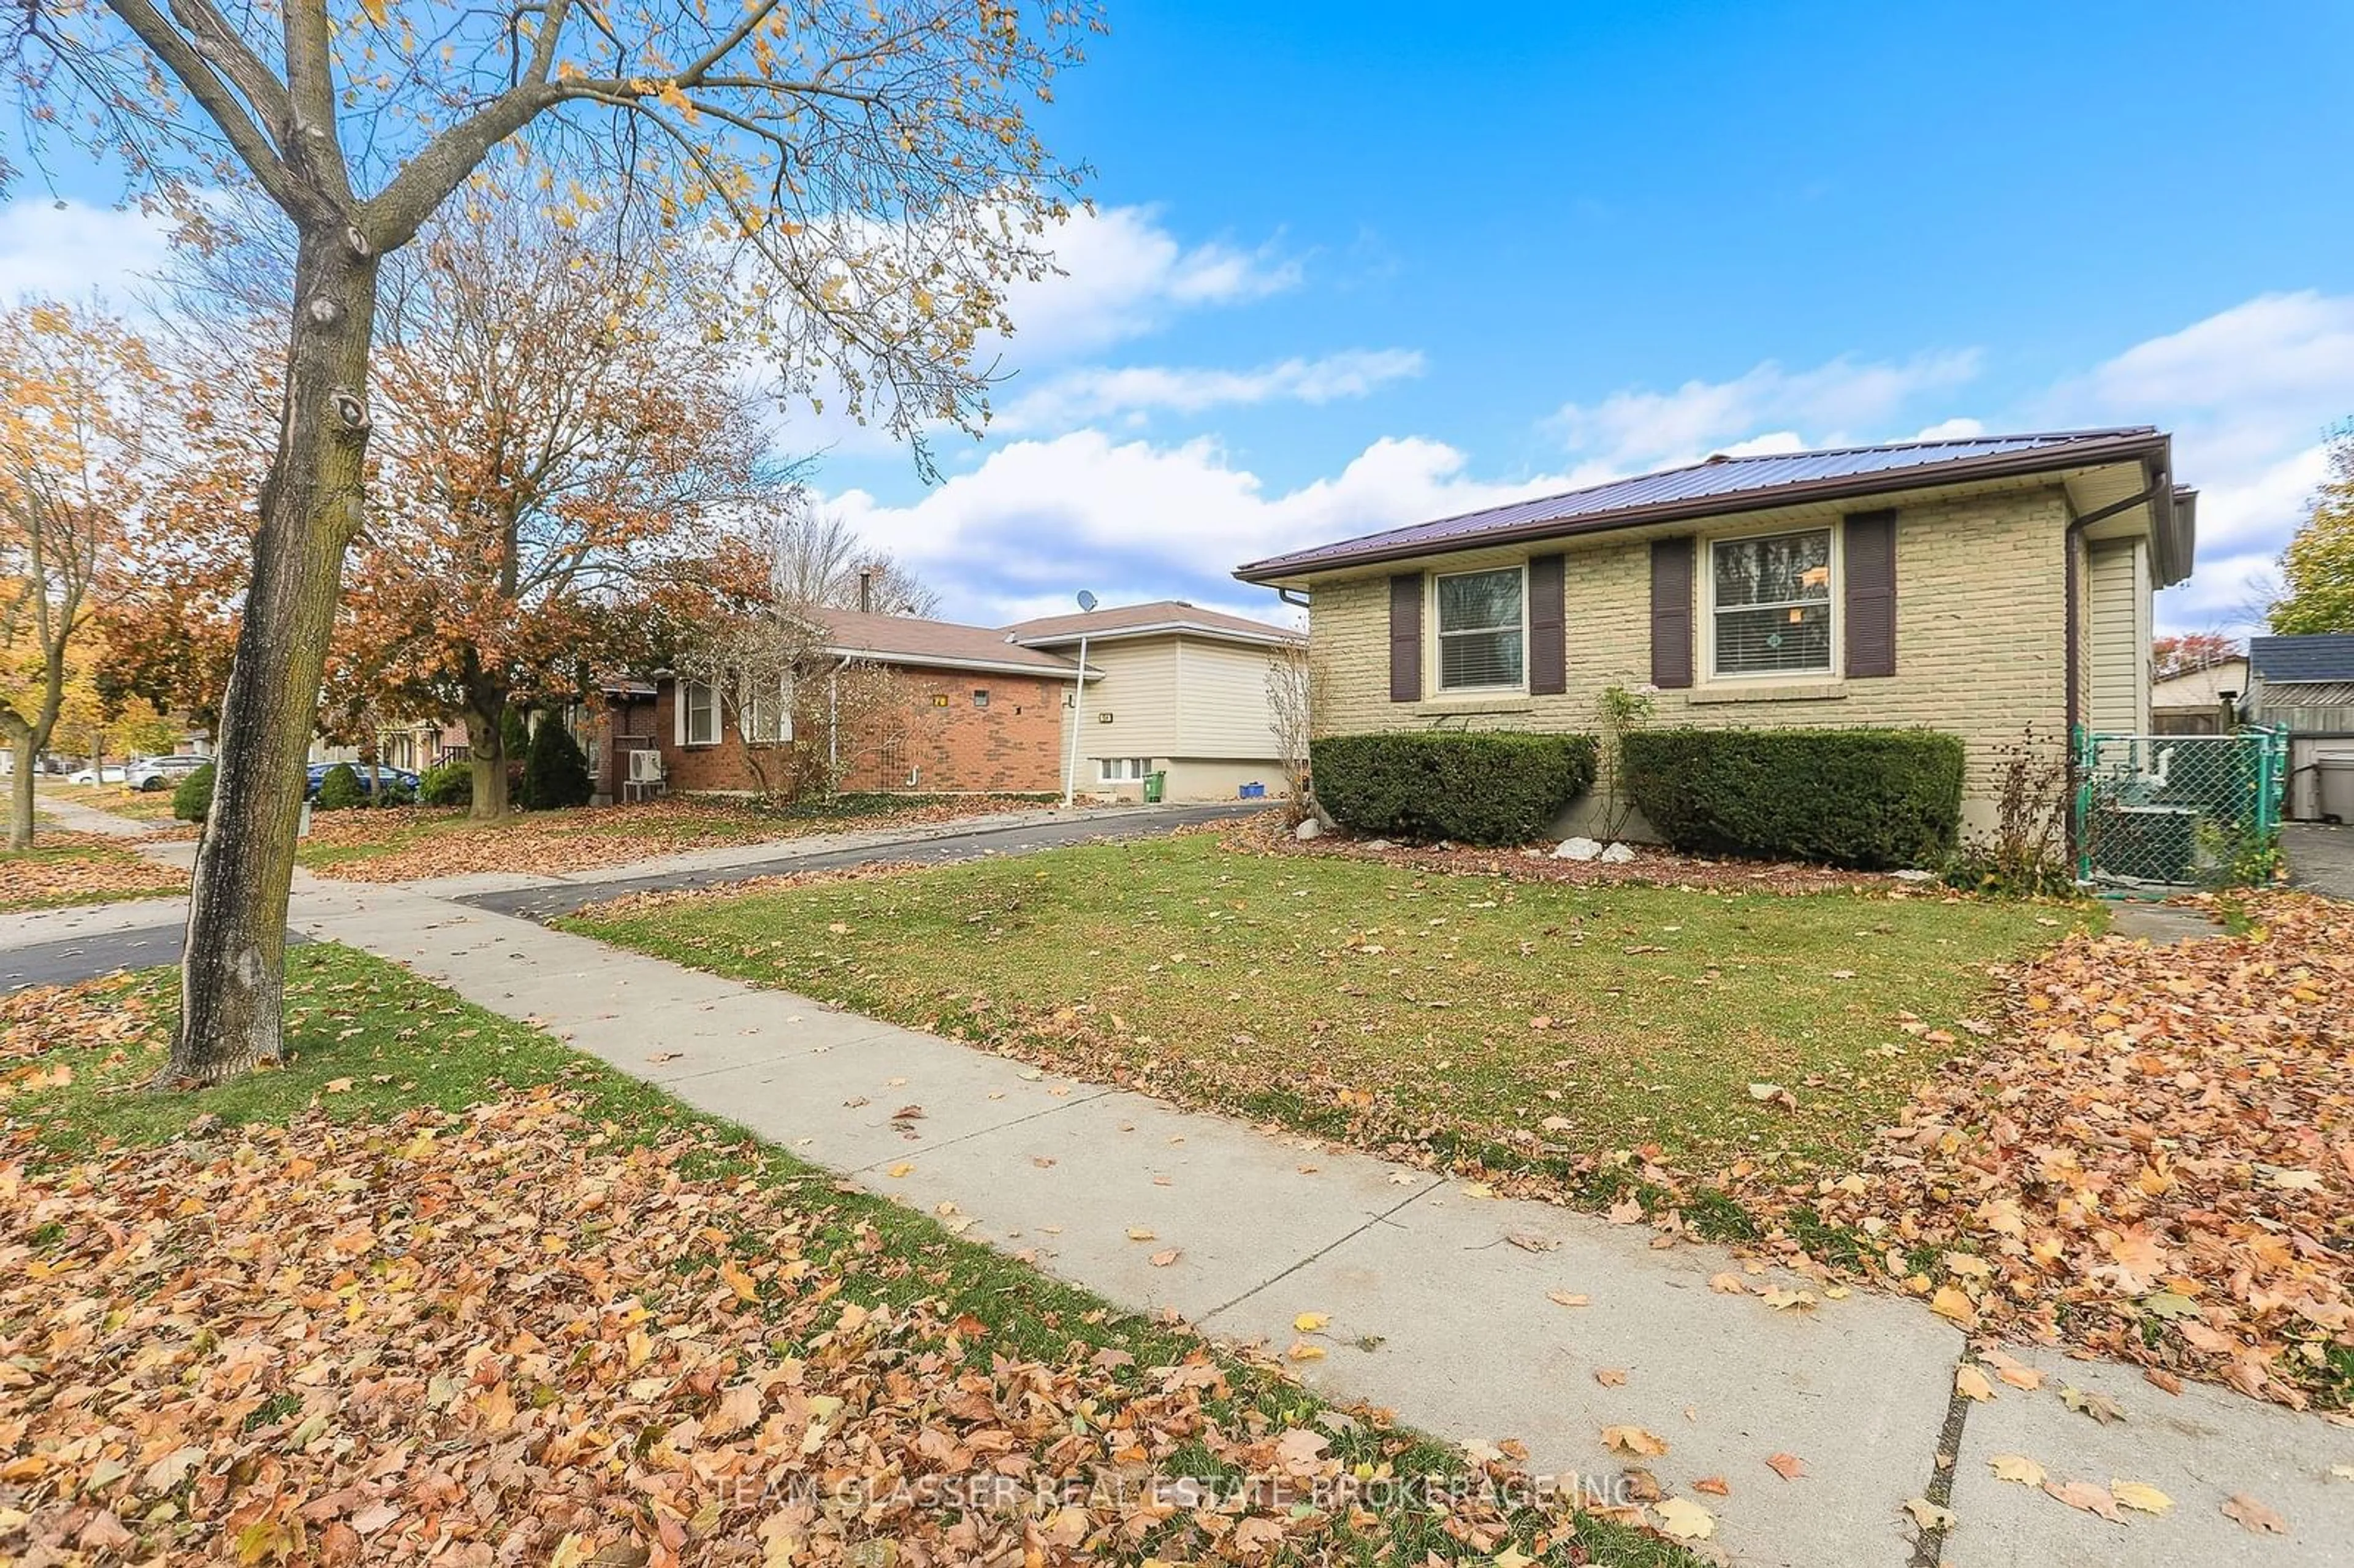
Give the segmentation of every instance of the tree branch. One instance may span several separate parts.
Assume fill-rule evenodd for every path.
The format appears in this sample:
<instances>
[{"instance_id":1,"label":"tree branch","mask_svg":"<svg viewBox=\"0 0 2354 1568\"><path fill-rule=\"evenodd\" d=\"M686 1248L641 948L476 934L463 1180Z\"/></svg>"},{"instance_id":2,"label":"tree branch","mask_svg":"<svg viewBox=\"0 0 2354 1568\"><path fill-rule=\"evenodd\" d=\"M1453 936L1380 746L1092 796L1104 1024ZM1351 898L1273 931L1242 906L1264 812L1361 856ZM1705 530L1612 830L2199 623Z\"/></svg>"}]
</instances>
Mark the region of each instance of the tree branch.
<instances>
[{"instance_id":1,"label":"tree branch","mask_svg":"<svg viewBox=\"0 0 2354 1568\"><path fill-rule=\"evenodd\" d=\"M319 217L330 216L309 189L293 177L274 144L252 119L231 82L147 0L105 0L106 5L185 86L213 120L248 170L278 204L292 215Z\"/></svg>"},{"instance_id":2,"label":"tree branch","mask_svg":"<svg viewBox=\"0 0 2354 1568\"><path fill-rule=\"evenodd\" d=\"M441 203L463 183L491 150L563 97L548 85L558 41L571 10L571 0L549 0L535 40L532 58L523 79L474 113L440 132L366 206L361 228L379 253L405 245Z\"/></svg>"}]
</instances>

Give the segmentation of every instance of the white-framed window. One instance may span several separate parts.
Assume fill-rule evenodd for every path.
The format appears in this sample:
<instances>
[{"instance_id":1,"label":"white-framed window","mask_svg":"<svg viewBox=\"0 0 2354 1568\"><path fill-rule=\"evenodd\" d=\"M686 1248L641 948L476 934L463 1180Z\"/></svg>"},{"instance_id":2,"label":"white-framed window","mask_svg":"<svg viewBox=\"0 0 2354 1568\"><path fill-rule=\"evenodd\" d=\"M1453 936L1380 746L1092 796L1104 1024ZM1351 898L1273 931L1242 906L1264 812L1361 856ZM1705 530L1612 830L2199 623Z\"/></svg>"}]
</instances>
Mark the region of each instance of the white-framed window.
<instances>
[{"instance_id":1,"label":"white-framed window","mask_svg":"<svg viewBox=\"0 0 2354 1568\"><path fill-rule=\"evenodd\" d=\"M703 682L681 681L678 689L677 738L680 744L691 747L716 746L721 736L719 694L716 687Z\"/></svg>"},{"instance_id":2,"label":"white-framed window","mask_svg":"<svg viewBox=\"0 0 2354 1568\"><path fill-rule=\"evenodd\" d=\"M792 740L791 707L793 690L790 673L772 683L746 677L739 698L739 729L743 739L749 744L779 744Z\"/></svg>"},{"instance_id":3,"label":"white-framed window","mask_svg":"<svg viewBox=\"0 0 2354 1568\"><path fill-rule=\"evenodd\" d=\"M1524 570L1516 567L1445 575L1435 578L1437 686L1441 692L1520 687L1524 682Z\"/></svg>"},{"instance_id":4,"label":"white-framed window","mask_svg":"<svg viewBox=\"0 0 2354 1568\"><path fill-rule=\"evenodd\" d=\"M1709 545L1709 670L1714 678L1829 674L1834 667L1834 530L1824 527L1778 534L1713 540Z\"/></svg>"},{"instance_id":5,"label":"white-framed window","mask_svg":"<svg viewBox=\"0 0 2354 1568\"><path fill-rule=\"evenodd\" d=\"M1140 781L1151 770L1150 758L1130 757L1127 758L1103 758L1097 759L1099 782L1108 784L1122 782Z\"/></svg>"}]
</instances>

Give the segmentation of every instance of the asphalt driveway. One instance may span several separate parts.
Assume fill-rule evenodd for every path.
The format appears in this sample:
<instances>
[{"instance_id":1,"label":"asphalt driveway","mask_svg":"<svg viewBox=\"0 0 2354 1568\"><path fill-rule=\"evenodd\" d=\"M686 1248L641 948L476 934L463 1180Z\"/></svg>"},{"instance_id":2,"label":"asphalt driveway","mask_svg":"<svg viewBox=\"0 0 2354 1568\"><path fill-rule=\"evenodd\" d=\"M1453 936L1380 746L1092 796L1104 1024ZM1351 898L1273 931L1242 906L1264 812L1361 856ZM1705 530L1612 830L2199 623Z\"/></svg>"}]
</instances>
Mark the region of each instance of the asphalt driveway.
<instances>
[{"instance_id":1,"label":"asphalt driveway","mask_svg":"<svg viewBox=\"0 0 2354 1568\"><path fill-rule=\"evenodd\" d=\"M2292 822L2282 824L2282 845L2293 885L2337 899L2354 901L2354 827L2314 822Z\"/></svg>"}]
</instances>

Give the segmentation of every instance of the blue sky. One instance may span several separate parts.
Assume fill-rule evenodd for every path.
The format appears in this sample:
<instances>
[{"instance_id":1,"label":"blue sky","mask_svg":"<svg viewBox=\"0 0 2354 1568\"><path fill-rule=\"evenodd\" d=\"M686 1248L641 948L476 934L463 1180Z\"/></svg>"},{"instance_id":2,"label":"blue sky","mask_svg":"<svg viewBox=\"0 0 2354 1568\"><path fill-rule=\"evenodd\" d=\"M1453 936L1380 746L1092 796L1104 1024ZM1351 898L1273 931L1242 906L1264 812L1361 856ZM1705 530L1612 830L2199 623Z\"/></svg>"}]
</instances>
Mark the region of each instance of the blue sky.
<instances>
[{"instance_id":1,"label":"blue sky","mask_svg":"<svg viewBox=\"0 0 2354 1568\"><path fill-rule=\"evenodd\" d=\"M1592 5L1447 8L1115 2L1088 66L1066 79L1047 125L1056 149L1095 165L1097 212L1056 238L1068 277L1023 294L989 440L939 439L947 481L930 490L878 435L788 419L785 444L826 449L816 482L831 503L939 585L950 613L984 621L1063 608L1081 586L1114 599L1167 595L1264 612L1272 603L1226 576L1246 557L1735 448L1904 438L1928 429L2155 422L2177 431L2179 477L2205 491L2199 576L2161 599L2161 621L2180 630L2239 622L2317 479L2324 429L2354 413L2354 122L2343 93L2354 9L2341 4ZM129 219L37 203L0 214L0 291L130 264Z\"/></svg>"}]
</instances>

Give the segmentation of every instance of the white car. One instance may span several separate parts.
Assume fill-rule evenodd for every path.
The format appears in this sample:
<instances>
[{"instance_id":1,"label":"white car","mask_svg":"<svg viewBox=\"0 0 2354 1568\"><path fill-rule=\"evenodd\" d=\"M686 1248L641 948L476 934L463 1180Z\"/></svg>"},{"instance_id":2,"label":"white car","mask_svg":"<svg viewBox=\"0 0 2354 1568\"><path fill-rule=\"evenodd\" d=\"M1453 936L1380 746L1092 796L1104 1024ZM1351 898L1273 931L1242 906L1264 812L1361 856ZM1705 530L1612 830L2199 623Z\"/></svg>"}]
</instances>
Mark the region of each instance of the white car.
<instances>
[{"instance_id":1,"label":"white car","mask_svg":"<svg viewBox=\"0 0 2354 1568\"><path fill-rule=\"evenodd\" d=\"M79 785L103 783L122 783L124 779L124 767L121 764L103 764L98 768L85 767L68 775L68 782Z\"/></svg>"},{"instance_id":2,"label":"white car","mask_svg":"<svg viewBox=\"0 0 2354 1568\"><path fill-rule=\"evenodd\" d=\"M124 778L127 788L150 792L174 788L183 779L209 762L211 758L191 755L175 755L151 758L131 765Z\"/></svg>"}]
</instances>

